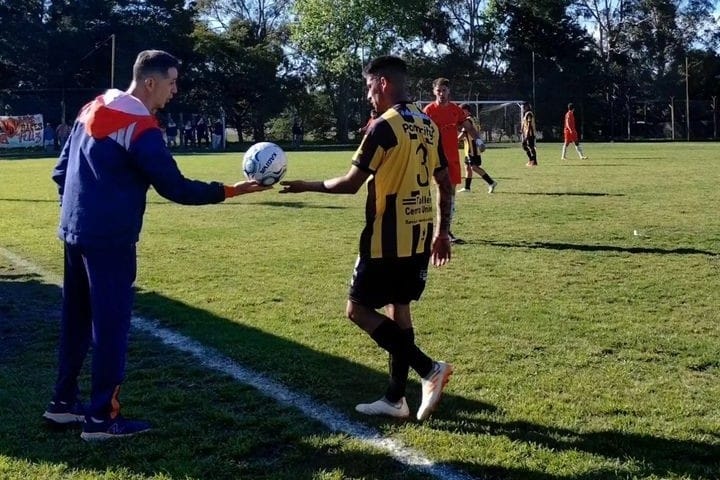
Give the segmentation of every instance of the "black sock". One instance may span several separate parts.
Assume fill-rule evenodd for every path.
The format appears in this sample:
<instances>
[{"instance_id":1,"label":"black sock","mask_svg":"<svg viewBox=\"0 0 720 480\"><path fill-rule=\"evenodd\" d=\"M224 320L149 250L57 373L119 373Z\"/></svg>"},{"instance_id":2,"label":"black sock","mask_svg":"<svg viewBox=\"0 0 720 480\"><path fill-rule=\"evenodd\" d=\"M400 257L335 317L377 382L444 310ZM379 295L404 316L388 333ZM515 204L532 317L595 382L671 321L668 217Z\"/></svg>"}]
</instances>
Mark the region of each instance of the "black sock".
<instances>
[{"instance_id":1,"label":"black sock","mask_svg":"<svg viewBox=\"0 0 720 480\"><path fill-rule=\"evenodd\" d=\"M409 345L409 351L408 356L410 367L423 378L427 376L432 371L434 361L424 353L414 342L414 331L412 331L411 343Z\"/></svg>"},{"instance_id":2,"label":"black sock","mask_svg":"<svg viewBox=\"0 0 720 480\"><path fill-rule=\"evenodd\" d=\"M405 396L410 363L407 356L401 356L390 354L389 359L389 384L385 396L388 401L395 403ZM414 330L411 328L406 330L402 330L405 344L408 349L414 344Z\"/></svg>"},{"instance_id":3,"label":"black sock","mask_svg":"<svg viewBox=\"0 0 720 480\"><path fill-rule=\"evenodd\" d=\"M371 338L382 348L392 354L406 355L407 348L405 347L405 343L403 331L397 324L397 323L389 319L386 319L370 334Z\"/></svg>"},{"instance_id":4,"label":"black sock","mask_svg":"<svg viewBox=\"0 0 720 480\"><path fill-rule=\"evenodd\" d=\"M471 185L472 179L471 177L466 177L465 180L465 188L466 190L470 190L471 189Z\"/></svg>"},{"instance_id":5,"label":"black sock","mask_svg":"<svg viewBox=\"0 0 720 480\"><path fill-rule=\"evenodd\" d=\"M482 175L482 179L489 185L490 185L493 183L493 179L486 173Z\"/></svg>"}]
</instances>

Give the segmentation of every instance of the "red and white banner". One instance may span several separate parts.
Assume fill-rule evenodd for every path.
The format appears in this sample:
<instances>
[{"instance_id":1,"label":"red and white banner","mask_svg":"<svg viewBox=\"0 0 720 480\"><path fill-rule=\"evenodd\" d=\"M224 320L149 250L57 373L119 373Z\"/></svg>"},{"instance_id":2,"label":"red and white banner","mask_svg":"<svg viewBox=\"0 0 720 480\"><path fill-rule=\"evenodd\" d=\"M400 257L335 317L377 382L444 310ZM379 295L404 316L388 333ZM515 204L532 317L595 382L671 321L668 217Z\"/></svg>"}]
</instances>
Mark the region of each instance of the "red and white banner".
<instances>
[{"instance_id":1,"label":"red and white banner","mask_svg":"<svg viewBox=\"0 0 720 480\"><path fill-rule=\"evenodd\" d=\"M35 115L7 116L0 116L0 149L39 147L43 146L43 114L37 114Z\"/></svg>"}]
</instances>

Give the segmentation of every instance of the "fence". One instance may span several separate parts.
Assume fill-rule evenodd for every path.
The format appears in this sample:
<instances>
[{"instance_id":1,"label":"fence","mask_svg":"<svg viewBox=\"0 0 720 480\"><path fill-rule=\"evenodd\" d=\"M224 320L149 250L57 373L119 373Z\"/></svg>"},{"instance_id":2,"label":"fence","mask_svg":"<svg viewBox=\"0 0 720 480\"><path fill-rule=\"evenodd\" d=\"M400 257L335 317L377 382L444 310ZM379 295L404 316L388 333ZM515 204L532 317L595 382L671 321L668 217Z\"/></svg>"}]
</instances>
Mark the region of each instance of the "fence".
<instances>
[{"instance_id":1,"label":"fence","mask_svg":"<svg viewBox=\"0 0 720 480\"><path fill-rule=\"evenodd\" d=\"M701 99L691 99L689 105L685 98L645 99L617 97L610 101L601 101L596 99L574 100L579 128L583 139L600 141L615 140L718 140L717 98ZM71 89L19 90L0 90L0 115L42 114L45 121L55 126L64 119L70 123L83 105L104 90L95 88L77 88ZM519 118L512 104L499 108L492 107L489 100L483 100L488 103L486 113L480 112L479 120L483 123L492 125L487 135L494 141L516 141L519 124ZM539 134L545 140L560 140L562 136L562 120L565 106L554 104L550 105L539 99L535 109ZM217 112L199 112L191 106L172 102L162 114L170 113L179 127L189 120L194 121L200 116L207 116L209 126L219 117L226 128L224 116ZM176 143L184 148L205 147L208 142L195 136L195 143L182 141ZM479 103L476 95L469 99L459 95L453 99L457 103L467 102ZM358 119L359 124L363 124L365 119Z\"/></svg>"}]
</instances>

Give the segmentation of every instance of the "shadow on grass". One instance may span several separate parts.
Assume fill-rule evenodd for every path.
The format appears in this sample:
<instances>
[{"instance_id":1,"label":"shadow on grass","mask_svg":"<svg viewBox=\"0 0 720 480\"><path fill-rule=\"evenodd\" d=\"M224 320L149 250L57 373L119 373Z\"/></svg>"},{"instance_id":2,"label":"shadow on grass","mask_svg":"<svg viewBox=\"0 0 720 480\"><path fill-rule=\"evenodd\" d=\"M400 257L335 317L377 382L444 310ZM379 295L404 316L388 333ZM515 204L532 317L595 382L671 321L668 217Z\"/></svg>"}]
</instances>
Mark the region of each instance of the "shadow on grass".
<instances>
[{"instance_id":1,"label":"shadow on grass","mask_svg":"<svg viewBox=\"0 0 720 480\"><path fill-rule=\"evenodd\" d=\"M621 164L599 163L572 163L572 160L569 160L568 163L550 164L543 164L543 166L555 167L559 167L563 168L568 167L591 167L595 168L600 167L621 167L638 166L634 164Z\"/></svg>"},{"instance_id":2,"label":"shadow on grass","mask_svg":"<svg viewBox=\"0 0 720 480\"><path fill-rule=\"evenodd\" d=\"M720 255L716 252L691 248L670 248L668 249L656 247L634 247L607 245L573 244L569 243L539 242L514 242L516 243L481 240L471 240L465 240L465 244L487 245L504 248L543 249L563 251L561 250L574 250L586 252L612 252L642 254L660 254L683 255L700 255L717 256Z\"/></svg>"},{"instance_id":3,"label":"shadow on grass","mask_svg":"<svg viewBox=\"0 0 720 480\"><path fill-rule=\"evenodd\" d=\"M21 198L0 198L0 202L10 202L33 203L54 203L59 205L59 199L43 199Z\"/></svg>"},{"instance_id":4,"label":"shadow on grass","mask_svg":"<svg viewBox=\"0 0 720 480\"><path fill-rule=\"evenodd\" d=\"M268 206L273 207L282 207L302 209L305 208L320 209L343 210L349 208L342 206L334 205L330 205L314 204L301 201L265 201L255 202L251 201L249 202L245 202L245 204L256 205Z\"/></svg>"},{"instance_id":5,"label":"shadow on grass","mask_svg":"<svg viewBox=\"0 0 720 480\"><path fill-rule=\"evenodd\" d=\"M241 202L225 203L225 205L256 205L272 207L292 208L301 209L307 208L312 209L319 209L342 210L349 208L347 207L335 205L326 205L309 203L301 201L251 201L249 202ZM59 200L53 199L9 198L0 198L0 202L42 203L53 203L59 205ZM152 200L147 202L148 205L178 205L168 200Z\"/></svg>"},{"instance_id":6,"label":"shadow on grass","mask_svg":"<svg viewBox=\"0 0 720 480\"><path fill-rule=\"evenodd\" d=\"M585 452L612 460L632 463L635 467L632 472L623 472L619 470L603 470L568 476L558 476L525 469L516 470L512 478L535 479L560 479L569 478L590 480L613 478L670 478L715 478L720 469L720 444L660 437L656 436L609 430L605 431L578 432L568 429L545 426L520 421L502 422L483 420L475 421L455 419L448 417L443 423L444 428L453 433L482 434L505 437L512 441L532 444L557 452ZM489 467L487 472L491 477L495 475L502 479L509 473L507 469Z\"/></svg>"},{"instance_id":7,"label":"shadow on grass","mask_svg":"<svg viewBox=\"0 0 720 480\"><path fill-rule=\"evenodd\" d=\"M502 192L502 191L498 193L509 195L520 195L543 196L576 196L599 197L622 197L626 195L622 194L613 194L602 192Z\"/></svg>"},{"instance_id":8,"label":"shadow on grass","mask_svg":"<svg viewBox=\"0 0 720 480\"><path fill-rule=\"evenodd\" d=\"M0 269L0 383L0 439L0 454L36 465L50 463L101 475L120 469L139 475L163 474L170 478L257 479L317 479L319 472L340 472L343 478L404 479L426 479L428 475L407 469L382 453L348 447L343 438L329 437L326 428L293 409L283 407L225 376L200 366L195 358L176 351L133 328L124 398L127 409L139 409L143 417L155 419L156 431L130 440L88 445L78 439L78 431L52 432L42 428L39 416L50 393L54 370L60 288L42 282L38 276ZM448 394L428 426L430 432L446 431L453 435L505 437L522 444L538 445L550 451L580 451L602 456L618 463L616 468L577 475L554 475L529 467L509 467L483 463L483 458L449 463L479 478L562 480L570 477L591 480L635 476L695 476L719 471L720 447L712 444L615 431L582 432L519 421L476 420L478 414L502 415L493 404ZM399 423L353 413L354 404L380 393L385 387L386 375L342 357L325 354L289 340L229 320L157 294L140 291L136 302L143 316L160 319L165 327L200 332L194 338L233 359L336 408L350 419L377 427L380 431L391 430ZM407 395L416 408L420 386L412 380ZM348 323L346 335L363 334ZM624 470L629 462L637 471ZM87 386L87 376L80 382Z\"/></svg>"}]
</instances>

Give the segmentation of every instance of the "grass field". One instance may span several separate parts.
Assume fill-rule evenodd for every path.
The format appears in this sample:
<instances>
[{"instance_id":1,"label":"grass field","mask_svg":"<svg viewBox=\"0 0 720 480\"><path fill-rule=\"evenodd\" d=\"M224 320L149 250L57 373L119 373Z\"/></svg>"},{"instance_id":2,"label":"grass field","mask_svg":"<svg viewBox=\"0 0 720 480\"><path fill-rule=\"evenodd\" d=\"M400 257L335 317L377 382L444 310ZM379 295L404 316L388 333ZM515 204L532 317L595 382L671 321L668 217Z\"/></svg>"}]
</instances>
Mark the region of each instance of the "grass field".
<instances>
[{"instance_id":1,"label":"grass field","mask_svg":"<svg viewBox=\"0 0 720 480\"><path fill-rule=\"evenodd\" d=\"M366 418L352 411L355 403L376 399L385 390L387 358L370 339L344 319L345 297L364 216L364 190L356 196L279 195L276 190L240 197L217 206L187 207L172 204L151 192L139 252L137 312L328 405L437 461L476 478L545 479L720 479L720 196L720 145L707 143L657 144L585 144L589 160L560 161L560 144L540 144L538 169L528 169L520 148L490 148L484 156L485 167L500 182L496 193L488 195L481 179L475 179L472 194L458 194L455 233L468 243L454 247L452 263L441 269L432 269L425 294L414 308L418 344L433 357L455 363L456 370L437 413L425 423ZM40 416L50 396L54 376L59 287L0 256L0 479L419 479L427 476L397 463L386 454L310 420L143 334L134 330L123 397L125 415L152 420L156 429L145 436L92 446L80 440L78 431L52 432L43 427ZM58 213L57 194L49 177L54 159L0 160L0 246L56 275L62 274L62 246L55 236ZM346 172L351 152L289 152L289 178L323 179ZM235 182L240 172L239 154L178 156L187 177ZM419 404L419 381L412 375L407 399L413 411Z\"/></svg>"}]
</instances>

